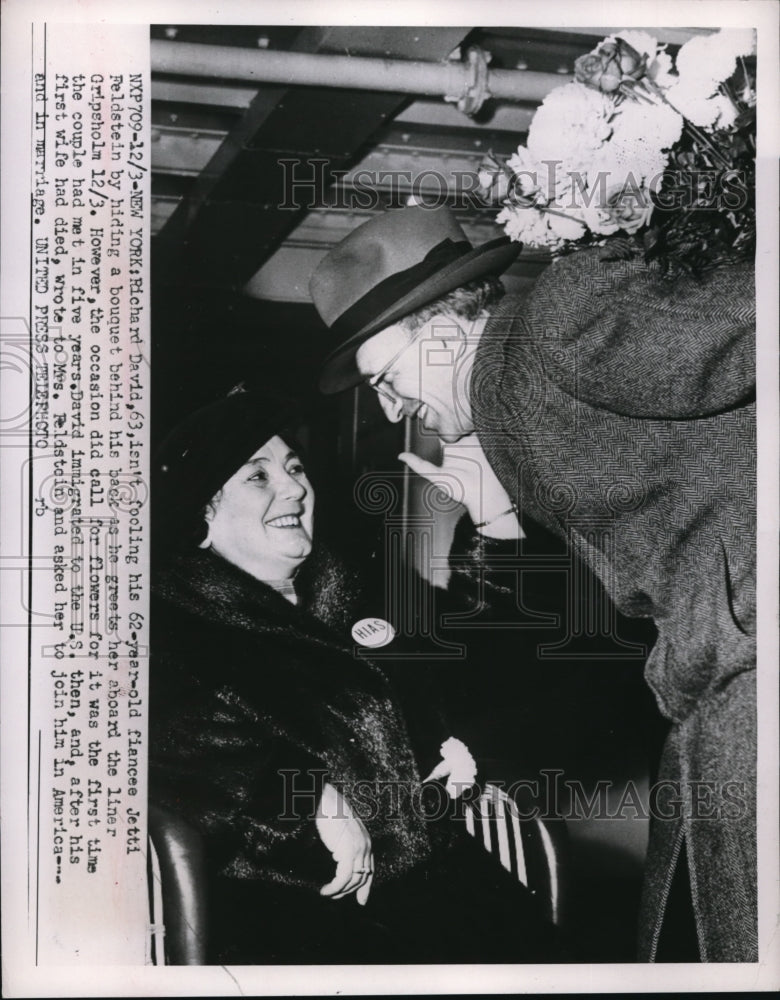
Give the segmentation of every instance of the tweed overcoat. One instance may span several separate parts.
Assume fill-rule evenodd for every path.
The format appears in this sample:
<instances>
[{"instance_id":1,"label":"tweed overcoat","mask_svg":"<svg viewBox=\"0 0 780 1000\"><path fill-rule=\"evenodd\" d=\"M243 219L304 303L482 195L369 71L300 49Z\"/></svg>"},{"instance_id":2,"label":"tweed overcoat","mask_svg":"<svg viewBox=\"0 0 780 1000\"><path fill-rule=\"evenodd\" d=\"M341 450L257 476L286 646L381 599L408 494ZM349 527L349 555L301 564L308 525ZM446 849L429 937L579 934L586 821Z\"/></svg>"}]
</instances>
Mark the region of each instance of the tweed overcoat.
<instances>
[{"instance_id":1,"label":"tweed overcoat","mask_svg":"<svg viewBox=\"0 0 780 1000\"><path fill-rule=\"evenodd\" d=\"M706 960L753 961L757 960L755 805L755 294L751 265L721 267L699 281L687 277L670 283L639 259L602 262L598 250L585 250L553 263L525 297L506 297L493 310L478 347L470 390L477 433L493 468L521 510L562 536L598 575L623 614L653 618L659 634L646 666L646 676L663 714L672 721L656 785L640 930L640 958L653 959L674 867L684 837L701 955Z\"/></svg>"}]
</instances>

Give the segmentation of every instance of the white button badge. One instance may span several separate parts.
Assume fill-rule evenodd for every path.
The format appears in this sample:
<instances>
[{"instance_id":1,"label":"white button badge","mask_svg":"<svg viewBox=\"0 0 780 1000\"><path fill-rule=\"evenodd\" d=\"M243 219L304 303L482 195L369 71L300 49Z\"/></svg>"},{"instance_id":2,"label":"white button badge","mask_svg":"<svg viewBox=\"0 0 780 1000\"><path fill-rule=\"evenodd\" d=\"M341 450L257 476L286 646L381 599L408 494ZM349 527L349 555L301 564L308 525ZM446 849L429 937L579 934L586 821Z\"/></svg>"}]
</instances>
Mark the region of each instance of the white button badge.
<instances>
[{"instance_id":1,"label":"white button badge","mask_svg":"<svg viewBox=\"0 0 780 1000\"><path fill-rule=\"evenodd\" d=\"M384 619L378 618L363 618L352 627L352 636L356 643L366 647L378 648L388 644L395 638L395 631L392 625Z\"/></svg>"}]
</instances>

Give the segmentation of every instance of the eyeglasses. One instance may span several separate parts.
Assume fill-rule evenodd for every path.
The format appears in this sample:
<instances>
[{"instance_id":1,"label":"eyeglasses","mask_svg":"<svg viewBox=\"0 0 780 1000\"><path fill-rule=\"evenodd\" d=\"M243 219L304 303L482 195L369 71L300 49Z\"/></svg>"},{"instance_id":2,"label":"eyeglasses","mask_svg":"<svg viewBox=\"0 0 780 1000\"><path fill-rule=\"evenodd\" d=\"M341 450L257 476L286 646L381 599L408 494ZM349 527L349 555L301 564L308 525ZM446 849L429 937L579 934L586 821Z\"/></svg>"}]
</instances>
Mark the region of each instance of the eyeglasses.
<instances>
[{"instance_id":1,"label":"eyeglasses","mask_svg":"<svg viewBox=\"0 0 780 1000\"><path fill-rule=\"evenodd\" d=\"M408 342L384 365L380 371L364 381L379 395L394 404L397 402L398 398L391 385L383 386L382 383L386 382L388 374L399 359L419 337L419 329Z\"/></svg>"}]
</instances>

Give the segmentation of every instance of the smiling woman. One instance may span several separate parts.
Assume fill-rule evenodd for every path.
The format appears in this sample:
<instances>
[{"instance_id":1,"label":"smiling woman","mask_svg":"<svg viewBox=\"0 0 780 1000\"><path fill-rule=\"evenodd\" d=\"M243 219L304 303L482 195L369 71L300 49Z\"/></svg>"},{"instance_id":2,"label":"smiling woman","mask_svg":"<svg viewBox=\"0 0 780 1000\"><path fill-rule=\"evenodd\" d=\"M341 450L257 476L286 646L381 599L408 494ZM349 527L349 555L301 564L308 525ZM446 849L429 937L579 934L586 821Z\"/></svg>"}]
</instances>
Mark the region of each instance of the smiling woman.
<instances>
[{"instance_id":1,"label":"smiling woman","mask_svg":"<svg viewBox=\"0 0 780 1000\"><path fill-rule=\"evenodd\" d=\"M285 403L240 391L190 416L163 443L155 468L156 528L166 543L153 577L150 760L151 802L183 818L201 834L205 847L209 904L207 962L225 964L370 962L541 961L555 957L553 932L530 893L454 821L442 823L451 806L446 784L454 766L436 759L451 734L433 712L424 738L430 749L413 748L404 715L384 671L354 651L352 624L367 621L360 579L314 540L314 490L287 427L292 415Z\"/></svg>"}]
</instances>

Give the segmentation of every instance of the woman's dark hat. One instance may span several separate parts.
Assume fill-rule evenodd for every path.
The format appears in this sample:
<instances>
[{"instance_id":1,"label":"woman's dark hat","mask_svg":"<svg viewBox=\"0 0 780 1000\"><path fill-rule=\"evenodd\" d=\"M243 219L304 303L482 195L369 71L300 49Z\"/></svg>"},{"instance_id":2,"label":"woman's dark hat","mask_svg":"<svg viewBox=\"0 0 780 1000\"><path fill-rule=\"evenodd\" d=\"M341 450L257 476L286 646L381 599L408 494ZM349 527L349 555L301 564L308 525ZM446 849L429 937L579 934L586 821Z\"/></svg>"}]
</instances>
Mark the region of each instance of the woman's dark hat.
<instances>
[{"instance_id":1,"label":"woman's dark hat","mask_svg":"<svg viewBox=\"0 0 780 1000\"><path fill-rule=\"evenodd\" d=\"M193 541L193 534L202 528L202 512L209 502L250 457L272 437L293 424L301 414L296 404L287 398L240 389L190 414L170 432L156 452L152 470L152 486L155 521L160 534L165 534L169 541Z\"/></svg>"},{"instance_id":2,"label":"woman's dark hat","mask_svg":"<svg viewBox=\"0 0 780 1000\"><path fill-rule=\"evenodd\" d=\"M414 205L386 212L357 228L326 255L313 274L310 284L311 297L321 317L332 330L334 347L324 363L319 388L328 395L356 385L362 379L355 366L355 350L370 336L461 285L489 275L498 275L508 268L518 255L523 246L504 237L473 248L448 207L430 208Z\"/></svg>"}]
</instances>

